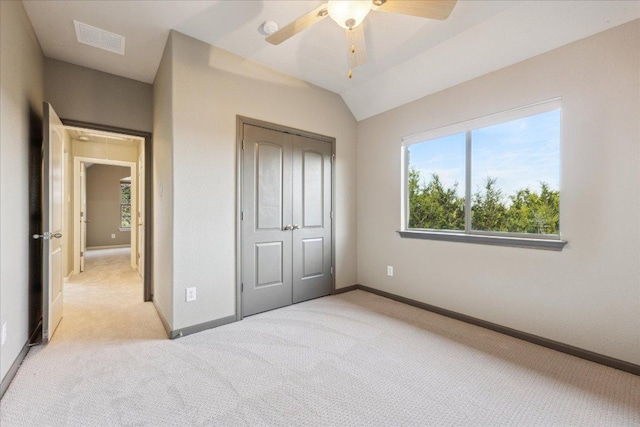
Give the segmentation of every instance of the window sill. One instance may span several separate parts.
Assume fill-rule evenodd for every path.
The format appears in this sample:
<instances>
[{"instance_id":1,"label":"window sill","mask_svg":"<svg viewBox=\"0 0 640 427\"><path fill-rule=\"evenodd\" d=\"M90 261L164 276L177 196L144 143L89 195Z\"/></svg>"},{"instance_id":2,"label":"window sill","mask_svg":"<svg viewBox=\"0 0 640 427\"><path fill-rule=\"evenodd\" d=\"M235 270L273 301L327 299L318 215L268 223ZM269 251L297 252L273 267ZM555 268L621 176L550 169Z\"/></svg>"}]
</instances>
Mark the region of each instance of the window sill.
<instances>
[{"instance_id":1,"label":"window sill","mask_svg":"<svg viewBox=\"0 0 640 427\"><path fill-rule=\"evenodd\" d=\"M130 232L131 230L131 228L119 228L119 231L122 232Z\"/></svg>"},{"instance_id":2,"label":"window sill","mask_svg":"<svg viewBox=\"0 0 640 427\"><path fill-rule=\"evenodd\" d=\"M502 246L560 251L568 243L562 240L550 239L523 238L519 237L483 235L427 231L396 231L403 238L408 238L456 242Z\"/></svg>"}]
</instances>

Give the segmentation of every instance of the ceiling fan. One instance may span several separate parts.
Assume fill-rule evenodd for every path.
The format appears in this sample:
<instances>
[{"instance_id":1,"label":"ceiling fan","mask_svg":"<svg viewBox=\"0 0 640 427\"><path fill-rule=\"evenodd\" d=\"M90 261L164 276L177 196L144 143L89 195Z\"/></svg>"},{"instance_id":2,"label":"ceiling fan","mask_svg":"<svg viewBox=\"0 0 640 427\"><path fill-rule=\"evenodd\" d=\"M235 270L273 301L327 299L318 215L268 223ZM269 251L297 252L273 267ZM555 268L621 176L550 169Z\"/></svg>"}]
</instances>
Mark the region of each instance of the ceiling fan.
<instances>
[{"instance_id":1,"label":"ceiling fan","mask_svg":"<svg viewBox=\"0 0 640 427\"><path fill-rule=\"evenodd\" d=\"M277 45L319 22L328 16L332 18L338 25L345 29L348 44L350 68L354 68L367 63L367 54L362 23L364 19L371 10L384 12L401 14L440 20L447 19L458 0L329 0L328 2L311 11L270 35L265 40L270 43ZM350 69L348 76L353 77Z\"/></svg>"}]
</instances>

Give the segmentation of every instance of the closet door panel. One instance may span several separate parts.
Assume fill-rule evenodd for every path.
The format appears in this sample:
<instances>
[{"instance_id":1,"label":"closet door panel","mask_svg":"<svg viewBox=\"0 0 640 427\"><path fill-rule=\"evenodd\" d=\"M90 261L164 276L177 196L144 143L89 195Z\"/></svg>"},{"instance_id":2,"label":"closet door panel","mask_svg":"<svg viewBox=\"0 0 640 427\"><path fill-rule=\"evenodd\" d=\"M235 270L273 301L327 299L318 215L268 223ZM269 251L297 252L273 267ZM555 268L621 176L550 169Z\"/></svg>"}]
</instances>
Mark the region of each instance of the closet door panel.
<instances>
[{"instance_id":1,"label":"closet door panel","mask_svg":"<svg viewBox=\"0 0 640 427\"><path fill-rule=\"evenodd\" d=\"M294 225L293 236L293 299L294 303L330 294L332 289L331 262L331 236L331 144L305 137L295 136L293 140L293 221Z\"/></svg>"},{"instance_id":2,"label":"closet door panel","mask_svg":"<svg viewBox=\"0 0 640 427\"><path fill-rule=\"evenodd\" d=\"M244 125L243 172L243 185L242 258L242 315L246 316L292 304L292 250L291 231L286 228L291 223L292 201L292 136L287 134L249 125Z\"/></svg>"}]
</instances>

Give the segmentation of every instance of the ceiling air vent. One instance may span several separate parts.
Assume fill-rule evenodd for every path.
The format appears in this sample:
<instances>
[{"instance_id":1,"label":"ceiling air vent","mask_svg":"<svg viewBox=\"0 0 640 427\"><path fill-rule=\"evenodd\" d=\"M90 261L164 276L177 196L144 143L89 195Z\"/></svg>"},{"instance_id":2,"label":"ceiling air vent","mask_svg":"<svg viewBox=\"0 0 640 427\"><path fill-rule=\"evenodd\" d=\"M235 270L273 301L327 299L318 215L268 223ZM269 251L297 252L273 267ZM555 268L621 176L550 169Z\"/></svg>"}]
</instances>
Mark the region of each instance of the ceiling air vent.
<instances>
[{"instance_id":1,"label":"ceiling air vent","mask_svg":"<svg viewBox=\"0 0 640 427\"><path fill-rule=\"evenodd\" d=\"M125 45L125 39L123 36L100 29L74 20L75 28L78 42L85 44L111 52L124 55Z\"/></svg>"}]
</instances>

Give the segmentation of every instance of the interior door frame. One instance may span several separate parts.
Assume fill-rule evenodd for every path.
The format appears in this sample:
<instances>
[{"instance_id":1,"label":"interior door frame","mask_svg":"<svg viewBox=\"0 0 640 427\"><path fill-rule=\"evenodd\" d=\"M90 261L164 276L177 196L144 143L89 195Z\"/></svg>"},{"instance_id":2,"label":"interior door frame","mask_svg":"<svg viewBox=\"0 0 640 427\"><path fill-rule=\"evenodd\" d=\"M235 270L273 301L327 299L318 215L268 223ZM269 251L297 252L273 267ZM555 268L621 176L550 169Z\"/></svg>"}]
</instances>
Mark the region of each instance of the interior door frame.
<instances>
[{"instance_id":1,"label":"interior door frame","mask_svg":"<svg viewBox=\"0 0 640 427\"><path fill-rule=\"evenodd\" d=\"M153 301L153 192L153 144L152 133L147 132L81 121L71 119L61 118L63 125L68 126L135 136L140 137L144 139L144 150L145 172L144 182L145 198L145 232L144 251L145 255L144 262L144 302Z\"/></svg>"},{"instance_id":2,"label":"interior door frame","mask_svg":"<svg viewBox=\"0 0 640 427\"><path fill-rule=\"evenodd\" d=\"M139 200L145 195L144 179L140 179L137 186L139 190L137 197L137 212L135 212L136 233L137 235L136 240L141 243L144 239L144 217L141 218L140 212L144 212L143 200ZM137 259L137 269L139 273L144 279L144 260L145 254L144 249L144 245L140 244L137 248L136 261ZM137 176L142 176L146 167L144 159L144 146L143 151L139 158L136 173ZM140 172L142 168L143 173ZM143 249L139 250L141 246Z\"/></svg>"},{"instance_id":3,"label":"interior door frame","mask_svg":"<svg viewBox=\"0 0 640 427\"><path fill-rule=\"evenodd\" d=\"M86 163L81 162L78 169L74 163L73 191L74 207L72 215L74 216L73 221L74 234L73 251L73 257L74 273L77 274L84 272L85 268L86 244L87 225L86 220L86 178L87 168ZM76 267L76 257L79 255L79 265ZM80 182L78 187L77 178L78 173ZM76 203L79 197L79 205L76 209ZM79 240L79 247L76 247L76 240ZM80 221L77 217L78 211L80 214ZM74 230L79 227L79 234ZM81 255L77 254L78 249L81 253Z\"/></svg>"},{"instance_id":4,"label":"interior door frame","mask_svg":"<svg viewBox=\"0 0 640 427\"><path fill-rule=\"evenodd\" d=\"M74 208L73 217L74 239L73 245L74 251L74 271L77 273L81 272L81 257L78 250L86 249L86 239L84 249L82 246L82 237L83 231L80 224L81 220L86 221L87 217L83 217L79 214L82 210L82 178L80 168L85 167L85 204L86 202L86 167L86 163L101 164L99 165L124 167L129 168L131 176L131 211L137 210L138 206L137 176L138 166L136 162L99 159L90 157L74 156L73 161L74 176L73 177L73 190ZM136 240L132 237L130 243L131 250L130 261L131 268L138 268L135 264L137 249Z\"/></svg>"},{"instance_id":5,"label":"interior door frame","mask_svg":"<svg viewBox=\"0 0 640 427\"><path fill-rule=\"evenodd\" d=\"M333 268L331 279L331 294L335 294L336 267L335 258L335 225L336 221L335 182L336 169L335 164L336 142L335 138L265 121L237 115L236 120L236 210L235 214L236 220L236 321L242 320L242 244L243 240L242 229L242 216L243 176L243 155L244 125L249 125L300 136L331 144L331 211L333 215L331 223L331 264Z\"/></svg>"}]
</instances>

